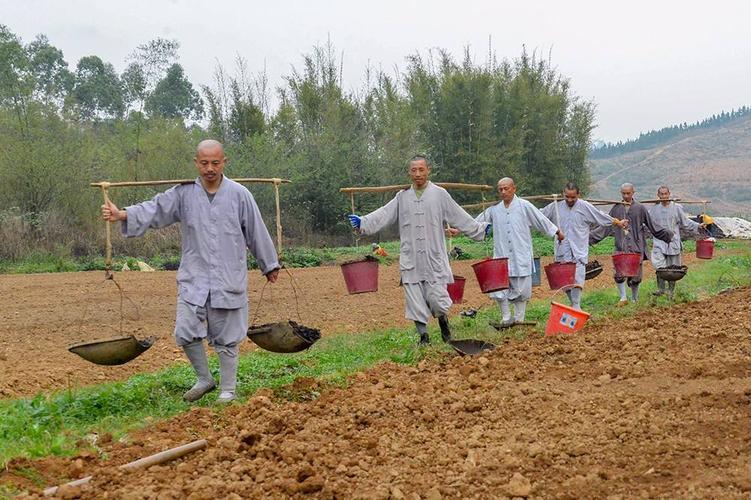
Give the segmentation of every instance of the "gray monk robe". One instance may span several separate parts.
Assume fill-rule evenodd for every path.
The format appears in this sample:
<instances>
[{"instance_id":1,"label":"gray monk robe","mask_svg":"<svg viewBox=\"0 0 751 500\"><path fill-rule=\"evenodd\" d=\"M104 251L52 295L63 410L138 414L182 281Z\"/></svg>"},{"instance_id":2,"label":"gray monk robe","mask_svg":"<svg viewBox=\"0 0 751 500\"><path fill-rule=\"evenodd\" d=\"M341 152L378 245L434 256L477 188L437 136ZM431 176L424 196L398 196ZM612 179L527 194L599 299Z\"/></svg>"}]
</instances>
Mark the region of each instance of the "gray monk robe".
<instances>
[{"instance_id":1,"label":"gray monk robe","mask_svg":"<svg viewBox=\"0 0 751 500\"><path fill-rule=\"evenodd\" d=\"M184 345L206 337L211 345L234 346L244 339L247 331L247 250L249 249L258 262L261 272L265 274L279 267L276 250L253 197L244 186L224 177L211 202L198 177L193 184L179 185L157 195L151 200L127 207L127 220L122 223L122 232L127 237L141 236L150 228L164 227L177 222L181 222L181 263L177 274L178 296L178 310L175 332L177 345ZM219 310L231 310L235 312L222 320L211 321L211 314L223 314ZM191 312L203 318L208 313L209 317L208 328L191 316Z\"/></svg>"},{"instance_id":2,"label":"gray monk robe","mask_svg":"<svg viewBox=\"0 0 751 500\"><path fill-rule=\"evenodd\" d=\"M445 189L428 182L420 197L413 187L401 191L386 205L361 218L360 230L364 235L372 235L393 224L398 224L400 240L400 272L405 294L405 317L413 321L427 323L431 315L438 316L445 314L451 306L451 300L446 289L446 284L454 282L445 242L444 229L446 223L479 242L484 238L485 223L478 223L454 201Z\"/></svg>"},{"instance_id":3,"label":"gray monk robe","mask_svg":"<svg viewBox=\"0 0 751 500\"><path fill-rule=\"evenodd\" d=\"M642 261L648 259L647 246L647 232L651 233L656 239L669 243L673 237L673 232L664 228L655 222L644 205L634 200L631 205L619 204L615 205L610 211L611 216L620 219L628 219L629 223L627 230L611 227L598 229L591 233L590 240L592 244L597 243L609 235L613 235L615 239L615 249L617 253L641 253ZM640 263L638 275L627 279L629 286L637 286L642 280L642 267ZM615 278L616 282L623 282L625 278L616 274Z\"/></svg>"},{"instance_id":4,"label":"gray monk robe","mask_svg":"<svg viewBox=\"0 0 751 500\"><path fill-rule=\"evenodd\" d=\"M653 247L651 256L652 264L656 269L672 265L680 265L682 245L680 234L681 229L692 231L698 233L699 229L699 223L691 220L686 214L682 206L674 202L670 202L667 206L659 203L649 208L649 213L653 221L665 228L673 232L673 238L667 243L656 238L653 242Z\"/></svg>"}]
</instances>

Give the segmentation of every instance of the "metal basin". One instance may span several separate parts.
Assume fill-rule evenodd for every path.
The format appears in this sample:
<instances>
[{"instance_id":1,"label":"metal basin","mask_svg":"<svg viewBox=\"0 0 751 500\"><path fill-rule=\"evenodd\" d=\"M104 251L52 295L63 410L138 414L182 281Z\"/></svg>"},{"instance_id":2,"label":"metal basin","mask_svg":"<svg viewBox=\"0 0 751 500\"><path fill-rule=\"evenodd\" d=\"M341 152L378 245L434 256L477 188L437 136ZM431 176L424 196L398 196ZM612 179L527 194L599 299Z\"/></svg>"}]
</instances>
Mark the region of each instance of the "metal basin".
<instances>
[{"instance_id":1,"label":"metal basin","mask_svg":"<svg viewBox=\"0 0 751 500\"><path fill-rule=\"evenodd\" d=\"M302 351L312 346L316 341L320 339L320 331L316 329L308 328L298 324L293 321L286 321L257 326L251 326L248 330L247 335L250 340L263 349L271 352L280 353L293 353Z\"/></svg>"},{"instance_id":2,"label":"metal basin","mask_svg":"<svg viewBox=\"0 0 751 500\"><path fill-rule=\"evenodd\" d=\"M465 339L461 340L453 340L448 343L461 355L475 355L487 350L491 350L496 347L494 344L476 339Z\"/></svg>"},{"instance_id":3,"label":"metal basin","mask_svg":"<svg viewBox=\"0 0 751 500\"><path fill-rule=\"evenodd\" d=\"M657 269L656 273L658 277L666 281L672 282L677 281L681 279L686 275L688 267L684 265L680 266L671 266Z\"/></svg>"},{"instance_id":4,"label":"metal basin","mask_svg":"<svg viewBox=\"0 0 751 500\"><path fill-rule=\"evenodd\" d=\"M589 280L594 278L598 276L602 273L603 269L602 265L596 260L590 262L586 265L585 272L585 280Z\"/></svg>"},{"instance_id":5,"label":"metal basin","mask_svg":"<svg viewBox=\"0 0 751 500\"><path fill-rule=\"evenodd\" d=\"M131 335L74 344L68 347L69 351L78 355L84 359L95 364L112 366L126 363L134 359L147 350L152 346L156 339L152 336L139 341L135 337Z\"/></svg>"}]
</instances>

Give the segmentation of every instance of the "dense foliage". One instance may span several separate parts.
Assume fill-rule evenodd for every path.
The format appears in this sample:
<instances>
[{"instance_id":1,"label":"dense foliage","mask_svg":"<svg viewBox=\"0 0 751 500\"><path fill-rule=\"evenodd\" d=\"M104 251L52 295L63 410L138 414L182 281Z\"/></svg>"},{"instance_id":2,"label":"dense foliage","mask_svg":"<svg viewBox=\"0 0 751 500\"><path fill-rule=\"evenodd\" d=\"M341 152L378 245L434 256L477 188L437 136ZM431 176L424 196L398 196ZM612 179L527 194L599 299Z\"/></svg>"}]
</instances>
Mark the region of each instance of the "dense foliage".
<instances>
[{"instance_id":1,"label":"dense foliage","mask_svg":"<svg viewBox=\"0 0 751 500\"><path fill-rule=\"evenodd\" d=\"M69 66L62 52L41 35L26 44L6 27L0 25L0 259L18 259L33 249L72 256L99 253L103 232L96 218L101 194L87 185L92 181L179 178L195 176L192 160L194 146L201 138L214 137L225 143L229 159L228 176L281 177L294 181L281 189L285 237L292 243L331 244L347 241L349 231L342 215L350 211L349 199L338 192L340 187L405 183L407 159L417 152L427 153L434 162L434 180L492 184L504 175L514 176L524 194L557 192L567 179L588 185L585 160L590 144L594 106L575 97L568 80L556 72L549 62L525 51L516 59L475 63L467 51L460 63L443 51L409 55L405 69L392 75L368 69L360 90L345 92L341 79L341 63L331 45L315 48L277 89L270 89L265 73L251 74L241 58L231 72L217 66L213 83L195 86L187 78L178 61L179 43L159 38L136 48L125 62L123 72L94 54ZM114 252L145 256L178 252L177 227L130 243L116 237ZM273 190L265 185L250 186L269 224L273 224ZM142 188L114 191L113 200L122 206L154 195L155 189ZM385 202L390 195L358 195L357 212L366 212ZM459 201L479 202L478 195L455 192Z\"/></svg>"}]
</instances>

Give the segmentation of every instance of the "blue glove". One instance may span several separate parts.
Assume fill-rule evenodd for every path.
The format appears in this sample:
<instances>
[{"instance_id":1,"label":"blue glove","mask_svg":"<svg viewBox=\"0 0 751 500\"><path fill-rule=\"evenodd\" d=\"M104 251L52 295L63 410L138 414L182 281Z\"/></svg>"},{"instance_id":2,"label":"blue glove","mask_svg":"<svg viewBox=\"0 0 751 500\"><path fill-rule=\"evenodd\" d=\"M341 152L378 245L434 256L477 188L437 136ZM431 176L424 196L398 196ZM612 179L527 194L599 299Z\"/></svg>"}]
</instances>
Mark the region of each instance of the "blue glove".
<instances>
[{"instance_id":1,"label":"blue glove","mask_svg":"<svg viewBox=\"0 0 751 500\"><path fill-rule=\"evenodd\" d=\"M360 229L361 221L361 217L358 216L353 214L351 214L347 216L349 220L350 225L355 229Z\"/></svg>"},{"instance_id":2,"label":"blue glove","mask_svg":"<svg viewBox=\"0 0 751 500\"><path fill-rule=\"evenodd\" d=\"M485 237L488 237L492 232L492 224L488 224L485 229Z\"/></svg>"}]
</instances>

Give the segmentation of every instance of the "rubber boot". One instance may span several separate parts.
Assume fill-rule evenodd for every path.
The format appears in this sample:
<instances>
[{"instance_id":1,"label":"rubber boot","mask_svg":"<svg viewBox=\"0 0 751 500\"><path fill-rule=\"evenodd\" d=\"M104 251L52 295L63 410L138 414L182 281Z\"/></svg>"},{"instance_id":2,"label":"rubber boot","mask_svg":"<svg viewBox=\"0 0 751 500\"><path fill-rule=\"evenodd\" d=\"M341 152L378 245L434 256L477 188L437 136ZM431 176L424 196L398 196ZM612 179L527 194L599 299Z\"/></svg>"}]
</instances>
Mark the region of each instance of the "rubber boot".
<instances>
[{"instance_id":1,"label":"rubber boot","mask_svg":"<svg viewBox=\"0 0 751 500\"><path fill-rule=\"evenodd\" d=\"M220 394L216 401L219 403L228 403L236 399L235 393L236 389L237 371L239 359L239 348L236 346L232 347L220 346L216 346L215 349L219 358L220 372Z\"/></svg>"},{"instance_id":2,"label":"rubber boot","mask_svg":"<svg viewBox=\"0 0 751 500\"><path fill-rule=\"evenodd\" d=\"M665 294L665 287L666 283L665 280L664 280L659 277L657 277L657 282L658 290L652 293L656 296L661 296Z\"/></svg>"},{"instance_id":3,"label":"rubber boot","mask_svg":"<svg viewBox=\"0 0 751 500\"><path fill-rule=\"evenodd\" d=\"M502 299L498 299L497 301L499 305L501 313L501 319L503 325L512 323L510 305L508 300Z\"/></svg>"},{"instance_id":4,"label":"rubber boot","mask_svg":"<svg viewBox=\"0 0 751 500\"><path fill-rule=\"evenodd\" d=\"M638 302L639 290L639 284L635 284L630 286L631 290L631 298L633 302Z\"/></svg>"},{"instance_id":5,"label":"rubber boot","mask_svg":"<svg viewBox=\"0 0 751 500\"><path fill-rule=\"evenodd\" d=\"M188 402L193 402L198 400L216 388L216 384L209 370L207 358L203 342L199 341L182 346L183 351L190 362L197 376L197 381L191 389L184 393L183 399Z\"/></svg>"},{"instance_id":6,"label":"rubber boot","mask_svg":"<svg viewBox=\"0 0 751 500\"><path fill-rule=\"evenodd\" d=\"M447 342L451 341L451 334L447 317L443 315L438 316L438 320L441 331L441 335L443 342Z\"/></svg>"},{"instance_id":7,"label":"rubber boot","mask_svg":"<svg viewBox=\"0 0 751 500\"><path fill-rule=\"evenodd\" d=\"M627 298L626 285L625 281L623 282L616 282L620 298L619 299L619 304L617 305L621 306L626 304L628 300Z\"/></svg>"},{"instance_id":8,"label":"rubber boot","mask_svg":"<svg viewBox=\"0 0 751 500\"><path fill-rule=\"evenodd\" d=\"M668 298L671 300L673 300L674 296L674 292L676 284L676 282L669 282L668 285Z\"/></svg>"},{"instance_id":9,"label":"rubber boot","mask_svg":"<svg viewBox=\"0 0 751 500\"><path fill-rule=\"evenodd\" d=\"M419 336L419 345L424 346L430 344L430 339L428 334L427 325L424 323L417 321L415 321L416 328L418 332Z\"/></svg>"},{"instance_id":10,"label":"rubber boot","mask_svg":"<svg viewBox=\"0 0 751 500\"><path fill-rule=\"evenodd\" d=\"M513 302L514 306L514 321L517 323L521 323L525 321L526 308L527 302L522 300L517 301Z\"/></svg>"},{"instance_id":11,"label":"rubber boot","mask_svg":"<svg viewBox=\"0 0 751 500\"><path fill-rule=\"evenodd\" d=\"M570 295L572 307L577 310L581 310L581 303L582 289L577 287L570 289Z\"/></svg>"}]
</instances>

